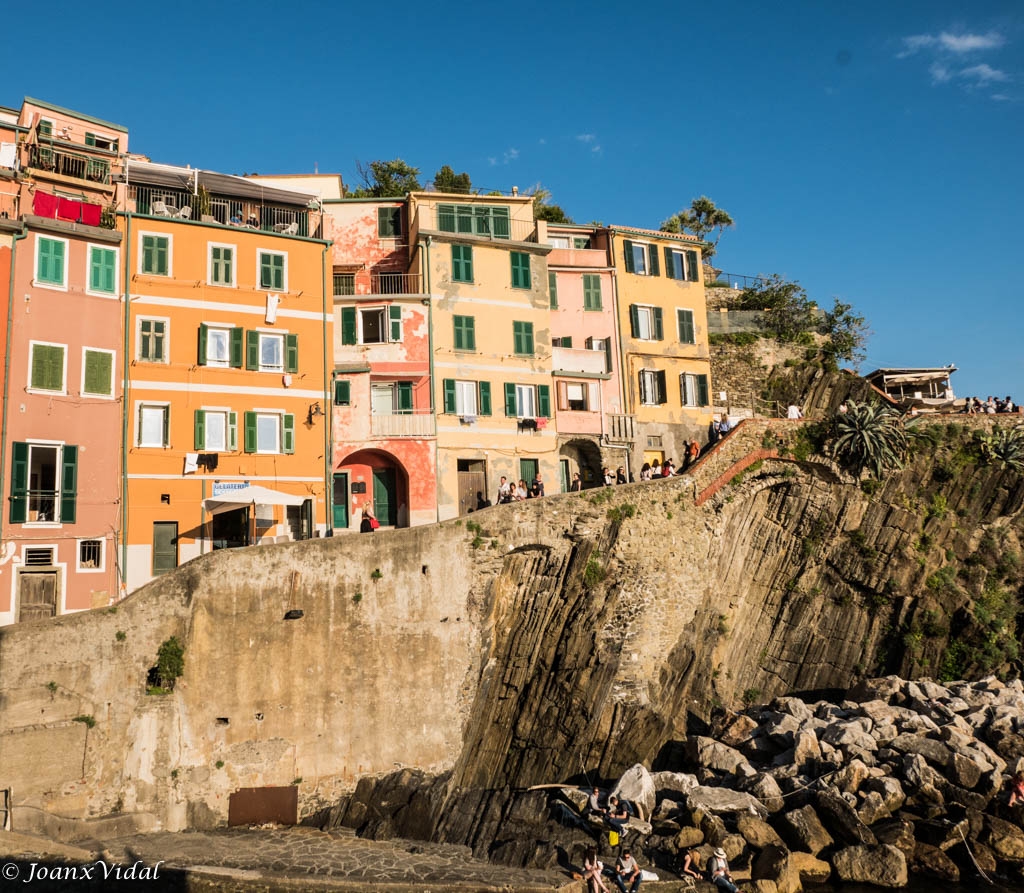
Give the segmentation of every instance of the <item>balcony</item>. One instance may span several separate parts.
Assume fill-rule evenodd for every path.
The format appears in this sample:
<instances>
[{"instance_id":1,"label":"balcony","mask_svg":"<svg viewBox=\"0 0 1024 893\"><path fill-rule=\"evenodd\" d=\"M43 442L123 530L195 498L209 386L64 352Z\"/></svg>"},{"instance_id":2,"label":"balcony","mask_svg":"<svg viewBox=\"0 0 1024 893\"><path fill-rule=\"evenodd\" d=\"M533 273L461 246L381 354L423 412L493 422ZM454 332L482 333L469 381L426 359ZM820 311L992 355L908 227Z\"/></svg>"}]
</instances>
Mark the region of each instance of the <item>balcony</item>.
<instances>
[{"instance_id":1,"label":"balcony","mask_svg":"<svg viewBox=\"0 0 1024 893\"><path fill-rule=\"evenodd\" d=\"M16 220L18 216L18 196L15 194L0 193L0 219L7 220Z\"/></svg>"},{"instance_id":2,"label":"balcony","mask_svg":"<svg viewBox=\"0 0 1024 893\"><path fill-rule=\"evenodd\" d=\"M423 294L421 282L422 276L417 273L407 273L383 271L371 271L370 282L370 295L416 295Z\"/></svg>"},{"instance_id":3,"label":"balcony","mask_svg":"<svg viewBox=\"0 0 1024 893\"><path fill-rule=\"evenodd\" d=\"M606 352L595 350L552 347L552 367L554 374L567 373L606 374Z\"/></svg>"},{"instance_id":4,"label":"balcony","mask_svg":"<svg viewBox=\"0 0 1024 893\"><path fill-rule=\"evenodd\" d=\"M553 248L548 257L548 266L557 266L591 268L603 268L609 266L608 254L604 249L597 249Z\"/></svg>"},{"instance_id":5,"label":"balcony","mask_svg":"<svg viewBox=\"0 0 1024 893\"><path fill-rule=\"evenodd\" d=\"M445 206L433 206L420 204L411 230L415 238L420 230L426 230L491 241L537 242L537 227L533 220L511 219L508 207L494 206L475 206L473 214L453 212L442 210Z\"/></svg>"},{"instance_id":6,"label":"balcony","mask_svg":"<svg viewBox=\"0 0 1024 893\"><path fill-rule=\"evenodd\" d=\"M636 439L635 426L635 416L626 414L616 414L610 413L606 415L607 426L607 436L609 441L619 443L633 443Z\"/></svg>"},{"instance_id":7,"label":"balcony","mask_svg":"<svg viewBox=\"0 0 1024 893\"><path fill-rule=\"evenodd\" d=\"M430 438L435 436L435 418L433 412L429 410L388 414L375 414L371 416L371 435L376 438L391 438L398 437L421 438Z\"/></svg>"},{"instance_id":8,"label":"balcony","mask_svg":"<svg viewBox=\"0 0 1024 893\"><path fill-rule=\"evenodd\" d=\"M40 171L45 171L76 179L107 185L111 182L109 159L97 158L56 147L51 144L30 145L28 167Z\"/></svg>"}]
</instances>

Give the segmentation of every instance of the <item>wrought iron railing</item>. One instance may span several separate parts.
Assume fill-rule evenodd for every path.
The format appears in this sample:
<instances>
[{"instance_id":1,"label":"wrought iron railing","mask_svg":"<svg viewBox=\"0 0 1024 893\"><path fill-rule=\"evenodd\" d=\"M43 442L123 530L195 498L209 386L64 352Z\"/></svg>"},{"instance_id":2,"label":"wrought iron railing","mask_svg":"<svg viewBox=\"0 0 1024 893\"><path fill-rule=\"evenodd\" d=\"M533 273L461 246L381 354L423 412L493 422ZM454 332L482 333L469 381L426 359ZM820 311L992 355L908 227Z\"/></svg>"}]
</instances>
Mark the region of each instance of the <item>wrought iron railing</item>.
<instances>
[{"instance_id":1,"label":"wrought iron railing","mask_svg":"<svg viewBox=\"0 0 1024 893\"><path fill-rule=\"evenodd\" d=\"M407 273L384 271L371 271L370 292L375 295L409 295L422 294L421 283L421 275L417 273Z\"/></svg>"},{"instance_id":2,"label":"wrought iron railing","mask_svg":"<svg viewBox=\"0 0 1024 893\"><path fill-rule=\"evenodd\" d=\"M59 514L60 504L60 493L56 490L27 490L28 502L28 522L56 522L60 520Z\"/></svg>"},{"instance_id":3,"label":"wrought iron railing","mask_svg":"<svg viewBox=\"0 0 1024 893\"><path fill-rule=\"evenodd\" d=\"M93 157L59 148L51 144L37 144L30 147L28 166L33 169L47 171L74 178L110 185L110 162L106 159Z\"/></svg>"},{"instance_id":4,"label":"wrought iron railing","mask_svg":"<svg viewBox=\"0 0 1024 893\"><path fill-rule=\"evenodd\" d=\"M506 241L537 242L537 224L532 220L511 219L510 216L478 213L472 215L442 210L442 206L419 205L413 227L414 232L423 229L498 241ZM491 210L487 207L481 206L473 209L478 212Z\"/></svg>"},{"instance_id":5,"label":"wrought iron railing","mask_svg":"<svg viewBox=\"0 0 1024 893\"><path fill-rule=\"evenodd\" d=\"M716 278L709 285L716 287L724 287L742 290L761 286L769 281L763 277L751 276L726 272L720 272Z\"/></svg>"}]
</instances>

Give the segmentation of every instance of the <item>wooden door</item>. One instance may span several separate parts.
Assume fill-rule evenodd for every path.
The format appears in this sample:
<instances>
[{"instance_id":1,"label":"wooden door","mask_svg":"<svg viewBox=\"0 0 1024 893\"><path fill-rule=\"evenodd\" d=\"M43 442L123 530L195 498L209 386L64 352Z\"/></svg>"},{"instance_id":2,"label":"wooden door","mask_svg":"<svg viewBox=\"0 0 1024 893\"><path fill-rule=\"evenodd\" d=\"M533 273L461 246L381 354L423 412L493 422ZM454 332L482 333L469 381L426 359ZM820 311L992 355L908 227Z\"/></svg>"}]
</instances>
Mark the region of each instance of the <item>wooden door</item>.
<instances>
[{"instance_id":1,"label":"wooden door","mask_svg":"<svg viewBox=\"0 0 1024 893\"><path fill-rule=\"evenodd\" d=\"M19 622L28 622L55 616L57 597L57 571L47 571L43 572L19 572Z\"/></svg>"},{"instance_id":2,"label":"wooden door","mask_svg":"<svg viewBox=\"0 0 1024 893\"><path fill-rule=\"evenodd\" d=\"M393 527L397 525L397 494L395 470L391 468L373 469L373 507L375 516L382 526L388 526Z\"/></svg>"}]
</instances>

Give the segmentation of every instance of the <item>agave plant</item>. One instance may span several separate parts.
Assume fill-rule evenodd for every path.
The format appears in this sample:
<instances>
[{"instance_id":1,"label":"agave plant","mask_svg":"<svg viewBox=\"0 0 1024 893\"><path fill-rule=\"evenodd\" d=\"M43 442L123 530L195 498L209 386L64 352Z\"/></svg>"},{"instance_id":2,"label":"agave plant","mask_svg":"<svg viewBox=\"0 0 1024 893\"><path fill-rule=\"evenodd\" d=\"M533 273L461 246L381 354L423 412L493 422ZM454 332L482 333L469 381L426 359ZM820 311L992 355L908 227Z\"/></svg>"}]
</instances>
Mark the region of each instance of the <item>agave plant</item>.
<instances>
[{"instance_id":1,"label":"agave plant","mask_svg":"<svg viewBox=\"0 0 1024 893\"><path fill-rule=\"evenodd\" d=\"M902 467L907 448L907 436L900 415L878 402L851 402L845 412L837 414L833 420L834 438L829 446L833 456L842 464L860 473L867 469L878 479L888 471Z\"/></svg>"},{"instance_id":2,"label":"agave plant","mask_svg":"<svg viewBox=\"0 0 1024 893\"><path fill-rule=\"evenodd\" d=\"M1003 466L1020 472L1024 471L1024 425L1019 425L1012 428L1002 428L996 424L989 433L975 432L975 438L979 445L983 459L988 463L999 464Z\"/></svg>"}]
</instances>

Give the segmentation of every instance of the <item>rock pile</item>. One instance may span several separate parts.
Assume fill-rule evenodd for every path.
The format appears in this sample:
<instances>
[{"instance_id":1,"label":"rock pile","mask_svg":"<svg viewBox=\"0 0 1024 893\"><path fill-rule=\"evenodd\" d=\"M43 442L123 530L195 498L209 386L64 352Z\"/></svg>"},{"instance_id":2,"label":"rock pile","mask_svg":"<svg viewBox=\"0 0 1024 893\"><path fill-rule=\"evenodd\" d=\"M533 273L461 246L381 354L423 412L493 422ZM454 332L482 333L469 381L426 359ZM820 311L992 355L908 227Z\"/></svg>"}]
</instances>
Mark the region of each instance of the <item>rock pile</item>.
<instances>
[{"instance_id":1,"label":"rock pile","mask_svg":"<svg viewBox=\"0 0 1024 893\"><path fill-rule=\"evenodd\" d=\"M1006 805L1007 776L1024 766L1024 687L1018 679L1006 685L993 677L974 683L941 684L888 677L860 683L841 703L808 703L791 696L739 713L723 711L714 717L709 735L688 738L683 772L651 772L635 765L616 786L616 794L638 802L643 820L633 820L626 839L646 862L662 872L676 871L689 849L700 850L703 863L716 847L724 848L736 875L750 874L746 888L769 893L796 893L805 882L848 881L887 887L905 887L910 872L949 881L999 875L1013 882L1024 881L1024 811ZM569 796L579 807L581 791Z\"/></svg>"}]
</instances>

